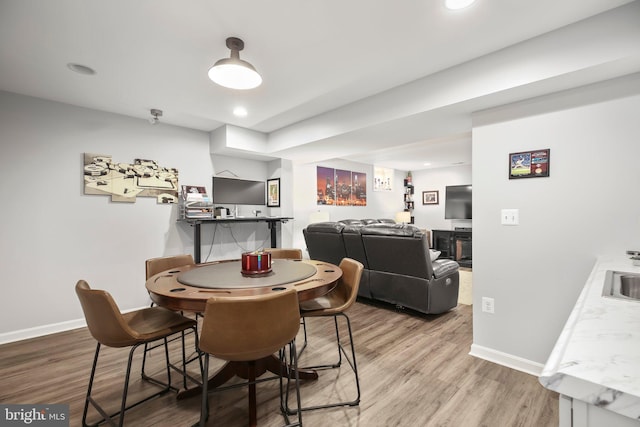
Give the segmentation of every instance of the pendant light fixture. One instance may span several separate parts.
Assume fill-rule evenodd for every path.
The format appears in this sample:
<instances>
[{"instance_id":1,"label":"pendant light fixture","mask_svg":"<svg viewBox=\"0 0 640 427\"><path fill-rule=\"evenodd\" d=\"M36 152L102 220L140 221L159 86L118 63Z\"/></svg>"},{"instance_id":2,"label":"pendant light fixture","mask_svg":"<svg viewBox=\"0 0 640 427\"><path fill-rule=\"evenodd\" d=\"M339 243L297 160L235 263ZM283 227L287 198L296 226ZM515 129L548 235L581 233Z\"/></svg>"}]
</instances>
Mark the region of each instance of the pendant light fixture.
<instances>
[{"instance_id":1,"label":"pendant light fixture","mask_svg":"<svg viewBox=\"0 0 640 427\"><path fill-rule=\"evenodd\" d=\"M214 82L224 87L243 90L255 88L262 83L262 78L251 64L239 58L239 51L244 48L244 43L241 39L234 37L230 37L226 39L226 45L231 51L230 58L219 59L210 69L208 73L209 78Z\"/></svg>"}]
</instances>

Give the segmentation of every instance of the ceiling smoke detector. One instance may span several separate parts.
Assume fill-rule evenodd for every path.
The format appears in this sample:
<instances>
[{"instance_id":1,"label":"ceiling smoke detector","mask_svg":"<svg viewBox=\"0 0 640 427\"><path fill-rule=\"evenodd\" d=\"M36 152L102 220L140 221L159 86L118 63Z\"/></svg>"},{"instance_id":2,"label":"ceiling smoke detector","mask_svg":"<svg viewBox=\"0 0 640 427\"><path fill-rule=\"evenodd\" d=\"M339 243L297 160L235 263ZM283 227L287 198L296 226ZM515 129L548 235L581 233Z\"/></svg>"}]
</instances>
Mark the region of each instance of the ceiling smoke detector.
<instances>
[{"instance_id":1,"label":"ceiling smoke detector","mask_svg":"<svg viewBox=\"0 0 640 427\"><path fill-rule=\"evenodd\" d=\"M149 118L149 123L150 123L154 125L158 123L159 123L159 117L162 117L163 113L162 110L156 109L151 109L150 112L153 117Z\"/></svg>"}]
</instances>

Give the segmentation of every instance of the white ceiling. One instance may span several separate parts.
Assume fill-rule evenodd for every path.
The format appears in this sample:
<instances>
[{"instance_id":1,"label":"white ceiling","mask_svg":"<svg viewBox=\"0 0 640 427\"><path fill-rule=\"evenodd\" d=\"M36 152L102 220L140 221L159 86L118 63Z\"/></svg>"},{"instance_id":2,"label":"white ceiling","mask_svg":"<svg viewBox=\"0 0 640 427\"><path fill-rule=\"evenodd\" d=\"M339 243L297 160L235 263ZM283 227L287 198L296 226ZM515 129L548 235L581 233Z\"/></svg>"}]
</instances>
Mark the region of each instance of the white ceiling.
<instances>
[{"instance_id":1,"label":"white ceiling","mask_svg":"<svg viewBox=\"0 0 640 427\"><path fill-rule=\"evenodd\" d=\"M490 88L485 79L479 92L459 84L461 74L467 80L485 67L494 70L491 79L501 81L495 70L509 69L519 50L536 59L536 47L555 42L538 36L631 2L627 0L480 0L464 11L447 11L440 0L406 0L384 1L358 0L234 0L132 0L0 0L0 89L147 120L153 107L165 111L160 122L206 131L228 124L266 133L269 154L299 161L339 158L407 170L471 162L470 112L639 70L637 46L626 46L617 53L604 46L599 57L552 72L532 61L510 76L509 86ZM263 77L263 86L247 92L224 89L207 80L207 70L218 59L230 56L224 40L230 36L242 37L246 45L240 56L253 64ZM71 72L67 63L83 64L97 70L92 77ZM622 14L640 22L638 1ZM240 104L250 112L246 118L235 118L231 111ZM562 40L569 40L573 33L567 32Z\"/></svg>"}]
</instances>

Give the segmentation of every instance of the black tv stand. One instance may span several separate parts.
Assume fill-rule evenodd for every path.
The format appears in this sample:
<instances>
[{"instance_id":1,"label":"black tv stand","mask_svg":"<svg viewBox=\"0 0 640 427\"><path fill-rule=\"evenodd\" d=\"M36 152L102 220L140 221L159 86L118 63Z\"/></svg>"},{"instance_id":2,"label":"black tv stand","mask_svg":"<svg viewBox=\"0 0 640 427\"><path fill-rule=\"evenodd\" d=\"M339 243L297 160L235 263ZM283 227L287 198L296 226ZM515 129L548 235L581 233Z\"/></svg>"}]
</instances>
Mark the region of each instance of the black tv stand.
<instances>
[{"instance_id":1,"label":"black tv stand","mask_svg":"<svg viewBox=\"0 0 640 427\"><path fill-rule=\"evenodd\" d=\"M433 248L441 252L440 258L451 259L456 261L463 267L472 267L472 232L470 227L457 227L453 230L433 230Z\"/></svg>"}]
</instances>

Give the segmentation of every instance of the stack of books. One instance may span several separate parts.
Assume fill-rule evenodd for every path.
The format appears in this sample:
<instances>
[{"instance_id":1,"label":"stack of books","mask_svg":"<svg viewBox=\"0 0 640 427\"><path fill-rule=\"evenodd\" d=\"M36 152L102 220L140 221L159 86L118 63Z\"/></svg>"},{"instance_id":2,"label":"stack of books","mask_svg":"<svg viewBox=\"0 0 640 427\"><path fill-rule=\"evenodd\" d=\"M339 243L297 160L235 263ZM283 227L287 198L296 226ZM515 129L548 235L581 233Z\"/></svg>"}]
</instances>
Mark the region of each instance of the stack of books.
<instances>
[{"instance_id":1,"label":"stack of books","mask_svg":"<svg viewBox=\"0 0 640 427\"><path fill-rule=\"evenodd\" d=\"M183 185L181 188L180 206L180 216L183 218L192 219L213 218L213 205L204 187L198 186L191 186Z\"/></svg>"}]
</instances>

